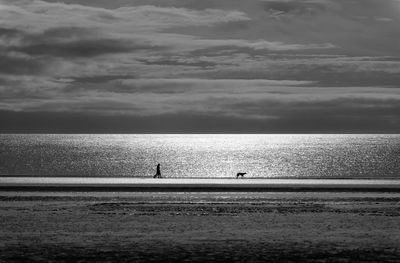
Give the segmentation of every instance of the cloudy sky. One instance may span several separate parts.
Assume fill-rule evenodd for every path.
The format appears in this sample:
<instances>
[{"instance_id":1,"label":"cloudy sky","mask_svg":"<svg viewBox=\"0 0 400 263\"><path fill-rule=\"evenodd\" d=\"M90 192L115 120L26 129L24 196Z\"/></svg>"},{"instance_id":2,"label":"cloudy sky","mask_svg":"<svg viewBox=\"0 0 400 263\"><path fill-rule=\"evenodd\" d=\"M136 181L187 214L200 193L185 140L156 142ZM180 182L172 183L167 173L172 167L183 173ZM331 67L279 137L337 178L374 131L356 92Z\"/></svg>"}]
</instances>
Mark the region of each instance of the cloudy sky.
<instances>
[{"instance_id":1,"label":"cloudy sky","mask_svg":"<svg viewBox=\"0 0 400 263\"><path fill-rule=\"evenodd\" d=\"M111 0L0 0L0 132L120 132L175 133L340 133L400 132L400 0Z\"/></svg>"}]
</instances>

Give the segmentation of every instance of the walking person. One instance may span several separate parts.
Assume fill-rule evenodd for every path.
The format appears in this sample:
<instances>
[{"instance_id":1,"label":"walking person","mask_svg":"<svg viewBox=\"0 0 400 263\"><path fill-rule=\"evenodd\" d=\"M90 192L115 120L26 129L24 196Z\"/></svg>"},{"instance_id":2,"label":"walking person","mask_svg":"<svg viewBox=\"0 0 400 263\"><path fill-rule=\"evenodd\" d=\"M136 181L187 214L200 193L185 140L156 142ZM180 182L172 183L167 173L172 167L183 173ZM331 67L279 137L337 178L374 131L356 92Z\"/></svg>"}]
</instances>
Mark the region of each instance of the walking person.
<instances>
[{"instance_id":1,"label":"walking person","mask_svg":"<svg viewBox=\"0 0 400 263\"><path fill-rule=\"evenodd\" d=\"M155 178L162 178L161 173L160 164L158 164L156 170L156 174L152 177Z\"/></svg>"}]
</instances>

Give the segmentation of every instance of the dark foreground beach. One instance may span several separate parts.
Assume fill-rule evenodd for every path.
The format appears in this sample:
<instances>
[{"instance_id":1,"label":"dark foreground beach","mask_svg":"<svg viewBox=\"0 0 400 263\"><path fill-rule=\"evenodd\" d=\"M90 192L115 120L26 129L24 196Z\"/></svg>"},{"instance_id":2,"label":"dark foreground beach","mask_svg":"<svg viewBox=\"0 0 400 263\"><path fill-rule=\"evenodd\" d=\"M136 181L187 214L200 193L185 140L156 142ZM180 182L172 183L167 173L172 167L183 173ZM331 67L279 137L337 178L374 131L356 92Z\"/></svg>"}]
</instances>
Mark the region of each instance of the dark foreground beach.
<instances>
[{"instance_id":1,"label":"dark foreground beach","mask_svg":"<svg viewBox=\"0 0 400 263\"><path fill-rule=\"evenodd\" d=\"M146 262L150 261L201 262L400 262L400 194L383 192L258 192L74 192L49 192L1 191L0 196L0 262Z\"/></svg>"}]
</instances>

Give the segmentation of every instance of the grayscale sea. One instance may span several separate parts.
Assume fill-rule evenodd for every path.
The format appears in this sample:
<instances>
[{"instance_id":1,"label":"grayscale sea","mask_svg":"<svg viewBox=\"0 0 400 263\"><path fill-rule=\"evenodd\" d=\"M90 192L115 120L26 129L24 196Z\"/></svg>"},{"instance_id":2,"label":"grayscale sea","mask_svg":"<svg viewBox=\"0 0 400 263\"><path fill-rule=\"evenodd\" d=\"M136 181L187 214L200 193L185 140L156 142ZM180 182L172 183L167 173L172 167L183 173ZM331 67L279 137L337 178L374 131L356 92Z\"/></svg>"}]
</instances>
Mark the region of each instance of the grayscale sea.
<instances>
[{"instance_id":1,"label":"grayscale sea","mask_svg":"<svg viewBox=\"0 0 400 263\"><path fill-rule=\"evenodd\" d=\"M89 177L93 176L110 177L152 177L156 171L156 165L160 162L162 176L177 178L201 177L210 178L233 178L237 172L246 172L248 178L400 178L400 135L388 135L384 134L372 135L233 135L229 134L211 135L181 135L77 135L40 135L2 134L0 138L0 176L46 176Z\"/></svg>"}]
</instances>

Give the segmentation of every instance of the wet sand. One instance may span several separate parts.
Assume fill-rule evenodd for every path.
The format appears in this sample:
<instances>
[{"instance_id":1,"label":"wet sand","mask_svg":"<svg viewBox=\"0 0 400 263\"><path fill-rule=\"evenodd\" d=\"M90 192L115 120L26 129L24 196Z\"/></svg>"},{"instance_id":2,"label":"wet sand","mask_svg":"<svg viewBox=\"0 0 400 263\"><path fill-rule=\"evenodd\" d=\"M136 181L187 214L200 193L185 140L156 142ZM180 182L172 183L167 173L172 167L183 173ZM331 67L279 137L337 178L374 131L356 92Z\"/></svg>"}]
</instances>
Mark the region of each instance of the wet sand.
<instances>
[{"instance_id":1,"label":"wet sand","mask_svg":"<svg viewBox=\"0 0 400 263\"><path fill-rule=\"evenodd\" d=\"M154 261L227 262L400 262L400 193L378 193L360 192L355 193L315 192L263 192L259 193L239 192L195 192L38 192L17 192L5 191L0 194L0 262L143 262Z\"/></svg>"}]
</instances>

